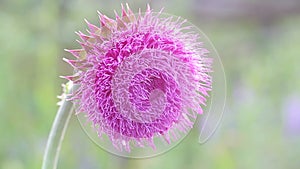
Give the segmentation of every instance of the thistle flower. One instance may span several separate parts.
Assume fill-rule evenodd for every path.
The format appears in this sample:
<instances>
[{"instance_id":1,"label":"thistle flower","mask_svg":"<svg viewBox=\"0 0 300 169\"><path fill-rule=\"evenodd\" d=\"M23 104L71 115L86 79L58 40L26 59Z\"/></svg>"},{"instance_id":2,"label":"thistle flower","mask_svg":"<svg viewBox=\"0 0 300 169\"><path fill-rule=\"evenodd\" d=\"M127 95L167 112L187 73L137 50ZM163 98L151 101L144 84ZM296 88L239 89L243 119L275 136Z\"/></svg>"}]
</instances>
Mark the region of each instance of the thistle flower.
<instances>
[{"instance_id":1,"label":"thistle flower","mask_svg":"<svg viewBox=\"0 0 300 169\"><path fill-rule=\"evenodd\" d=\"M149 6L145 13L133 14L127 4L127 11L122 5L122 13L120 17L117 13L114 20L98 12L100 20L100 28L86 21L89 29L87 35L77 32L82 41L78 41L82 47L81 49L66 50L77 58L73 60L64 60L74 67L76 74L64 77L80 87L72 95L71 99L77 104L77 113L85 113L87 120L91 122L99 136L106 134L116 149L130 151L132 146L150 146L155 149L153 138L160 137L168 143L178 139L192 128L196 116L204 111L202 107L205 103L211 89L212 81L210 74L212 59L207 56L209 51L203 48L203 43L199 41L200 37L194 32L190 32L190 27L185 25L187 21L170 17L161 17L162 13L153 13Z\"/></svg>"}]
</instances>

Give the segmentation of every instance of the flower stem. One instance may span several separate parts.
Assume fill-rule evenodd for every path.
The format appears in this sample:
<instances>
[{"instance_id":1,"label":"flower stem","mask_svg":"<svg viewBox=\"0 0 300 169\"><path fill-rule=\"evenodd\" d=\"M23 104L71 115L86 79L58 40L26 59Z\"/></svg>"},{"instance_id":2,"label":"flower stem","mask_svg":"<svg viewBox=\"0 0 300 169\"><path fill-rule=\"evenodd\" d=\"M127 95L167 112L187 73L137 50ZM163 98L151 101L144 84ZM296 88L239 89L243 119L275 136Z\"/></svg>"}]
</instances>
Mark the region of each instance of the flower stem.
<instances>
[{"instance_id":1,"label":"flower stem","mask_svg":"<svg viewBox=\"0 0 300 169\"><path fill-rule=\"evenodd\" d=\"M60 150L69 121L73 110L73 106L72 102L67 100L67 96L74 88L71 82L70 82L65 85L63 85L64 89L64 92L61 99L60 106L57 113L50 132L47 143L43 159L42 169L56 169Z\"/></svg>"}]
</instances>

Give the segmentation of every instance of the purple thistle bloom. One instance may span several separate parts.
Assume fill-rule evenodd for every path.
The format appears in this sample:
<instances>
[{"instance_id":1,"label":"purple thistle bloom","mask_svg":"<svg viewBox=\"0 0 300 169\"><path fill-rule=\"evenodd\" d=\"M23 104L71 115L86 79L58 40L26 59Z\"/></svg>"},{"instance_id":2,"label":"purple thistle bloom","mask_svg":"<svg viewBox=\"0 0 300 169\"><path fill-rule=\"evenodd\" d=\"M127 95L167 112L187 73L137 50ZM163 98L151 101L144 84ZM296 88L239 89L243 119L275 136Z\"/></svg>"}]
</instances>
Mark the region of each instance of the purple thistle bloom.
<instances>
[{"instance_id":1,"label":"purple thistle bloom","mask_svg":"<svg viewBox=\"0 0 300 169\"><path fill-rule=\"evenodd\" d=\"M187 22L179 19L174 21L171 17L163 18L160 13L153 13L149 6L145 14L139 13L135 16L127 5L127 11L122 7L122 16L116 15L115 20L109 18L99 12L101 28L86 21L89 28L88 35L79 32L81 49L65 50L76 56L76 60L65 60L74 67L76 74L64 77L79 85L79 89L70 98L78 104L77 113L83 112L96 128L99 136L106 134L117 149L130 151L131 145L150 146L155 150L154 137L163 137L167 143L180 138L180 134L170 131L174 129L186 134L192 127L197 114L203 112L201 105L204 106L213 82L210 75L212 59L207 57L208 52L199 41L198 33L188 32L189 27L183 25Z\"/></svg>"}]
</instances>

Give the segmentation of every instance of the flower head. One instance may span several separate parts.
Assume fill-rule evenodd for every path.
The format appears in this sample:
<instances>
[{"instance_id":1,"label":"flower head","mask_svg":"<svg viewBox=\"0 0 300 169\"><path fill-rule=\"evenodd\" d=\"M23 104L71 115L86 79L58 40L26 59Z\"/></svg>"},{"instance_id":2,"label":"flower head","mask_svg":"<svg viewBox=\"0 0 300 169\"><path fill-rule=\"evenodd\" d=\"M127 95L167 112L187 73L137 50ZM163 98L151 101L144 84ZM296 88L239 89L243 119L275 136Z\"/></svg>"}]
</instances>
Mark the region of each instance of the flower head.
<instances>
[{"instance_id":1,"label":"flower head","mask_svg":"<svg viewBox=\"0 0 300 169\"><path fill-rule=\"evenodd\" d=\"M208 52L199 40L199 35L193 32L189 32L189 26L185 26L187 21L170 17L161 17L161 12L153 13L149 6L146 12L135 15L127 5L127 11L122 7L122 16L117 15L114 20L107 17L99 12L100 28L86 21L89 28L88 35L79 32L81 49L67 50L77 58L73 60L65 60L76 69L74 75L64 77L76 83L80 87L72 96L72 100L78 104L77 112L86 114L87 120L91 121L99 135L106 134L110 139L113 145L121 151L124 147L128 152L133 145L142 146L150 146L155 149L154 137L162 137L168 143L180 138L182 133L187 133L192 127L197 113L201 114L203 111L201 106L205 104L212 82L210 75L212 59L207 57Z\"/></svg>"}]
</instances>

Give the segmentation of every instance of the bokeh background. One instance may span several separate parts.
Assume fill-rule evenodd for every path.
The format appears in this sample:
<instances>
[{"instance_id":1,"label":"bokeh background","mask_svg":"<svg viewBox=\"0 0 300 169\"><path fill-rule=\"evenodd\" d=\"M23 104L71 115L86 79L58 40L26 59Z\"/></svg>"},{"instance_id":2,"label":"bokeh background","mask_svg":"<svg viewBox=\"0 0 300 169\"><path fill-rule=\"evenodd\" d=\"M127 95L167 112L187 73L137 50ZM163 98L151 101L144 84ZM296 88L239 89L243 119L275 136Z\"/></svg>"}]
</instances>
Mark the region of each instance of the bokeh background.
<instances>
[{"instance_id":1,"label":"bokeh background","mask_svg":"<svg viewBox=\"0 0 300 169\"><path fill-rule=\"evenodd\" d=\"M149 1L141 0L127 0L135 12L139 8L145 9L148 2L158 12L163 6L168 13L185 17L199 27L211 40L222 58L227 77L227 100L225 112L222 122L213 137L203 145L197 144L198 136L197 132L193 132L178 146L167 153L154 158L136 160L117 157L102 150L91 141L82 130L76 116L72 117L61 151L58 168L69 169L117 169L125 168L154 169L158 168L171 169L254 169L298 169L300 165L300 54L300 0L261 0L155 0ZM85 18L96 24L98 20L96 10L101 11L109 16L114 16L113 9L120 11L120 3L127 1L113 0L0 0L0 7L0 157L0 169L35 169L41 167L44 150L49 132L57 110L57 96L62 92L60 83L67 82L57 76L71 74L72 70L61 58L70 56L62 49L80 47L75 41L76 37L74 31L85 30L86 26L83 20Z\"/></svg>"}]
</instances>

